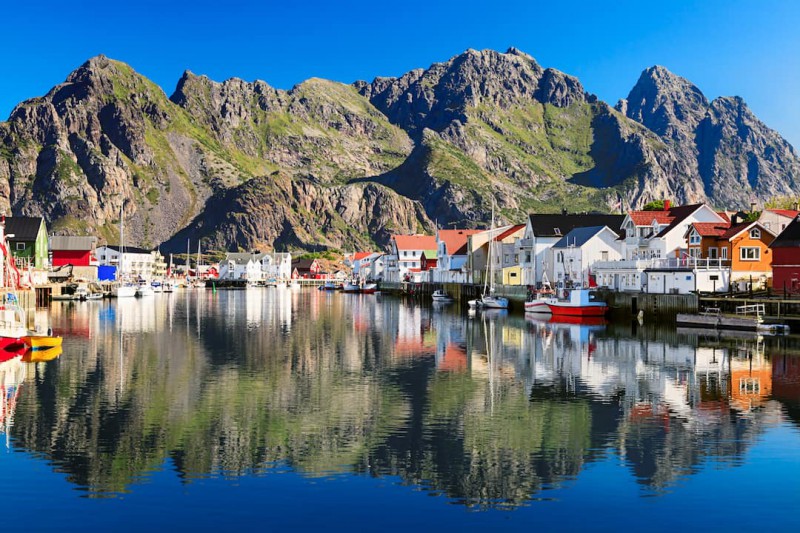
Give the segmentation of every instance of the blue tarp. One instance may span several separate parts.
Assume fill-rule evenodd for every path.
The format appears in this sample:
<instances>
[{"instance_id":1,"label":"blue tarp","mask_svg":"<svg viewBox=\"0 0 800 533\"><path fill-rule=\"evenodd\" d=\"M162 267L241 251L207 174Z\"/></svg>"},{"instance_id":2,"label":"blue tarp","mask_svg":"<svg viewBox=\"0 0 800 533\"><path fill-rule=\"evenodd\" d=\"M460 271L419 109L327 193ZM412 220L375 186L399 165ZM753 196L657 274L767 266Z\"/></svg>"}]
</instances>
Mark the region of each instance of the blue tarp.
<instances>
[{"instance_id":1,"label":"blue tarp","mask_svg":"<svg viewBox=\"0 0 800 533\"><path fill-rule=\"evenodd\" d=\"M116 266L104 266L100 265L102 266L98 266L98 279L101 281L112 281L116 279Z\"/></svg>"}]
</instances>

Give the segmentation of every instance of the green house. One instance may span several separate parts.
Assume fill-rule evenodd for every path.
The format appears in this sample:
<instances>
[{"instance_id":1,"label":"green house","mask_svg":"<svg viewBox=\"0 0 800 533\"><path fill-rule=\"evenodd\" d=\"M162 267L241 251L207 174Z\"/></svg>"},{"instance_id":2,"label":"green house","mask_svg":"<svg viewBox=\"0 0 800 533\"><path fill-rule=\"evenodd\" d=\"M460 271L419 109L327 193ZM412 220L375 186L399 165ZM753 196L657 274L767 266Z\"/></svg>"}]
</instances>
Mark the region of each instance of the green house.
<instances>
[{"instance_id":1,"label":"green house","mask_svg":"<svg viewBox=\"0 0 800 533\"><path fill-rule=\"evenodd\" d=\"M46 225L42 217L5 217L5 232L10 253L14 257L18 267L27 268L29 264L38 269L44 269L48 264L48 239Z\"/></svg>"}]
</instances>

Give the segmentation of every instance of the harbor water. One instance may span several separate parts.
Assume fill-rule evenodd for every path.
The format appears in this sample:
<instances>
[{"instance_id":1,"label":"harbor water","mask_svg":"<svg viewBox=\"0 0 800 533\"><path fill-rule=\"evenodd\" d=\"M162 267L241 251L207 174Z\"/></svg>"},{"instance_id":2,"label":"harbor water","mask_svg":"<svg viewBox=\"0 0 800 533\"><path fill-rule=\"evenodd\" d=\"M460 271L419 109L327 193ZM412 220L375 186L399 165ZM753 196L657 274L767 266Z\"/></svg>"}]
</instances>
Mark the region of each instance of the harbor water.
<instances>
[{"instance_id":1,"label":"harbor water","mask_svg":"<svg viewBox=\"0 0 800 533\"><path fill-rule=\"evenodd\" d=\"M496 312L471 315L456 306L434 306L387 296L332 293L308 289L262 288L237 291L185 290L142 299L90 302L55 302L35 318L64 337L61 357L34 363L19 355L1 355L0 502L4 529L229 530L237 526L267 530L318 528L373 530L522 528L663 531L689 527L710 530L797 529L800 519L800 337L719 336L649 324L559 323Z\"/></svg>"}]
</instances>

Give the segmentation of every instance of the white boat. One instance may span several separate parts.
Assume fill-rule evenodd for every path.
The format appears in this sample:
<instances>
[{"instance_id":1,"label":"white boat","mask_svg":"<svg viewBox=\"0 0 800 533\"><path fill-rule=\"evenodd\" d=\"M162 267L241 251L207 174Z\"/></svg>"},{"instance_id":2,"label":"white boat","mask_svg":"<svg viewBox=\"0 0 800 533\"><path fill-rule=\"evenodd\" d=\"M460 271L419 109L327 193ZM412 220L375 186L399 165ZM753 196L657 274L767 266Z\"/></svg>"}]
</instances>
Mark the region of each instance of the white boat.
<instances>
[{"instance_id":1,"label":"white boat","mask_svg":"<svg viewBox=\"0 0 800 533\"><path fill-rule=\"evenodd\" d=\"M494 250L496 237L493 233L494 227L494 203L493 201L492 220L490 238L488 245L487 262L486 276L484 282L483 295L477 299L468 301L469 306L473 308L496 309L508 309L509 305L508 298L495 295L494 264L493 260L496 253Z\"/></svg>"},{"instance_id":2,"label":"white boat","mask_svg":"<svg viewBox=\"0 0 800 533\"><path fill-rule=\"evenodd\" d=\"M119 298L128 297L135 297L137 292L137 286L132 284L126 284L122 283L116 285L112 288L111 295L113 297Z\"/></svg>"},{"instance_id":3,"label":"white boat","mask_svg":"<svg viewBox=\"0 0 800 533\"><path fill-rule=\"evenodd\" d=\"M144 283L145 284L140 284L136 290L136 296L141 297L153 296L156 293L150 284Z\"/></svg>"},{"instance_id":4,"label":"white boat","mask_svg":"<svg viewBox=\"0 0 800 533\"><path fill-rule=\"evenodd\" d=\"M362 290L361 289L360 285L356 282L345 282L342 287L343 292L348 293L358 293Z\"/></svg>"},{"instance_id":5,"label":"white boat","mask_svg":"<svg viewBox=\"0 0 800 533\"><path fill-rule=\"evenodd\" d=\"M452 297L442 289L438 289L432 293L432 299L436 302L451 302L455 300Z\"/></svg>"},{"instance_id":6,"label":"white boat","mask_svg":"<svg viewBox=\"0 0 800 533\"><path fill-rule=\"evenodd\" d=\"M366 294L374 294L379 291L378 290L378 284L376 283L366 283L361 286L361 293Z\"/></svg>"},{"instance_id":7,"label":"white boat","mask_svg":"<svg viewBox=\"0 0 800 533\"><path fill-rule=\"evenodd\" d=\"M552 295L539 294L525 302L524 306L526 314L527 313L552 314L548 301Z\"/></svg>"},{"instance_id":8,"label":"white boat","mask_svg":"<svg viewBox=\"0 0 800 533\"><path fill-rule=\"evenodd\" d=\"M153 280L150 285L154 292L155 293L159 293L163 292L163 284L158 280Z\"/></svg>"}]
</instances>

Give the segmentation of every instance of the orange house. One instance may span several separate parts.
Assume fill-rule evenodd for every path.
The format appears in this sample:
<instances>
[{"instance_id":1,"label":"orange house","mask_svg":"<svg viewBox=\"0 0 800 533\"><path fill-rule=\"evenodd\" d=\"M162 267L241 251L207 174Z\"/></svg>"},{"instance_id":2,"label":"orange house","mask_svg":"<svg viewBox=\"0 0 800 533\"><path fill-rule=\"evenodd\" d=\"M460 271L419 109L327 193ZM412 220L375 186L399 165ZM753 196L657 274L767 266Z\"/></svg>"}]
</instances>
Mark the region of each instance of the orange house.
<instances>
[{"instance_id":1,"label":"orange house","mask_svg":"<svg viewBox=\"0 0 800 533\"><path fill-rule=\"evenodd\" d=\"M736 224L727 227L723 224L703 223L695 223L689 226L686 236L690 256L700 259L718 259L724 265L731 267L731 282L759 282L765 284L772 276L770 245L775 238L775 234L755 220Z\"/></svg>"}]
</instances>

